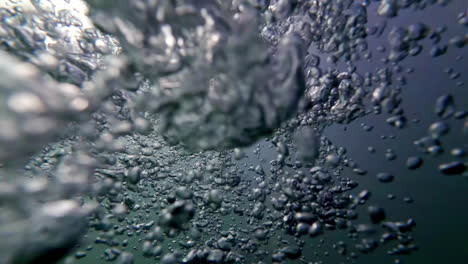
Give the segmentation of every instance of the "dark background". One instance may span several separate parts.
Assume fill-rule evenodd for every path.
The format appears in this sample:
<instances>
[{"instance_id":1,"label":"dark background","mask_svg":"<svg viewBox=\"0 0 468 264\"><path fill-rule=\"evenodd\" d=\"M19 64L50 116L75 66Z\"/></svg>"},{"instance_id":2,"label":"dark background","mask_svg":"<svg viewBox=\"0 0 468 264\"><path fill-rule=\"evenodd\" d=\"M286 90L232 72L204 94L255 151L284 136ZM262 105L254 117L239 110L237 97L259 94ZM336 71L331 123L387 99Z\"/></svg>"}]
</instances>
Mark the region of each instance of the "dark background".
<instances>
[{"instance_id":1,"label":"dark background","mask_svg":"<svg viewBox=\"0 0 468 264\"><path fill-rule=\"evenodd\" d=\"M427 41L423 51L418 57L406 59L402 65L415 68L415 72L408 77L408 83L403 91L403 108L409 120L414 118L422 120L416 124L409 122L407 127L400 130L385 123L386 115L369 115L347 126L338 125L327 128L325 135L335 144L347 148L348 156L370 172L364 176L359 176L347 171L343 175L358 178L359 188L372 190L372 197L368 204L377 204L385 208L389 218L397 220L414 219L417 224L413 232L416 243L421 249L411 255L400 258L401 263L448 263L459 264L468 263L468 176L449 176L439 173L437 168L440 163L464 159L457 159L450 155L450 149L457 147L467 149L467 132L463 130L464 120L450 120L450 133L442 138L443 154L436 156L422 155L412 143L428 133L428 126L439 119L434 112L435 100L443 94L453 94L458 110L466 110L468 106L467 75L468 64L466 58L468 54L466 47L462 49L449 48L447 54L433 59L428 53L431 46ZM394 25L408 25L419 21L432 26L448 26L442 42L447 42L449 38L455 34L466 35L466 27L457 24L457 14L468 10L468 0L453 1L446 7L434 6L422 11L406 11L390 21ZM391 263L394 258L386 256L386 247L382 247L369 256L359 257L357 264ZM407 170L405 164L407 157L417 155L423 157L425 163L420 169L413 171ZM383 171L392 173L395 177L394 182L387 184L378 183L375 174ZM462 74L458 80L451 80L444 70L449 67ZM328 245L344 237L336 232L325 239ZM389 147L397 154L396 160L390 161L385 158L385 153ZM339 263L340 258L333 256L333 250L325 263ZM375 126L371 132L365 132L360 123ZM415 201L410 204L403 202L403 197L410 197ZM369 153L368 146L373 146L377 151L373 154ZM386 196L391 192L397 198L391 201ZM458 81L464 81L464 86L456 86ZM387 39L379 39L374 43L379 43ZM456 60L456 56L463 56L462 60ZM386 32L392 28L389 23ZM372 50L376 45L368 45ZM362 210L361 218L366 216ZM388 138L392 134L396 139ZM382 140L383 135L388 137Z\"/></svg>"}]
</instances>

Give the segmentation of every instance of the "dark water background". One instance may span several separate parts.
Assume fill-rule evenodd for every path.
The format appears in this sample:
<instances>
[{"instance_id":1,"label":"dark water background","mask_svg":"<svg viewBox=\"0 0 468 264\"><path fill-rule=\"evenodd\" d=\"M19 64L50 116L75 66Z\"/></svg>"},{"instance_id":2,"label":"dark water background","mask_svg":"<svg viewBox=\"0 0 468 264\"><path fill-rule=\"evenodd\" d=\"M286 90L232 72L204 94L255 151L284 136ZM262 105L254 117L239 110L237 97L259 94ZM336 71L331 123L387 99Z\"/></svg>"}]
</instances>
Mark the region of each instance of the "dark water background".
<instances>
[{"instance_id":1,"label":"dark water background","mask_svg":"<svg viewBox=\"0 0 468 264\"><path fill-rule=\"evenodd\" d=\"M364 176L350 176L359 178L360 187L371 190L373 195L370 202L384 207L391 218L398 219L413 218L417 224L413 234L420 248L417 252L402 258L402 263L450 263L459 264L468 263L468 181L467 177L441 175L437 170L437 165L454 160L449 153L451 149L456 147L467 148L468 142L467 134L463 130L463 120L449 120L451 132L441 140L445 152L435 157L424 155L425 164L419 169L411 172L405 168L406 157L419 155L413 143L427 132L429 125L439 119L434 112L435 101L440 95L453 94L458 109L467 109L468 105L467 77L468 65L466 58L468 54L467 49L449 50L446 55L436 58L429 57L427 47L420 56L406 59L403 65L415 68L415 72L408 79L408 84L403 90L402 95L403 101L402 105L409 120L415 118L421 121L416 124L409 122L407 127L401 130L385 124L386 117L369 115L347 126L332 126L325 133L335 145L346 147L349 156L370 172ZM393 21L403 25L420 21L430 25L447 26L447 35L464 33L465 29L453 23L459 11L468 9L468 1L454 1L445 8L436 7L427 9L423 12L408 12ZM385 255L386 247L381 247L372 255L360 257L357 263L392 263L391 258ZM388 184L381 184L375 179L375 174L383 171L392 172L395 176L395 182ZM443 72L448 66L463 74L459 79L466 84L460 87ZM385 151L389 148L393 149L397 155L396 161L388 161L385 157ZM371 132L365 132L360 125L362 123L375 126ZM411 204L406 204L402 199L408 196L415 201ZM366 148L372 145L377 151L371 155ZM390 201L386 196L391 192L397 199ZM330 257L329 263L338 263L339 258ZM458 55L464 56L462 60L455 60ZM394 134L395 140L387 137ZM381 135L386 135L387 139L381 139ZM325 239L332 242L336 239Z\"/></svg>"}]
</instances>

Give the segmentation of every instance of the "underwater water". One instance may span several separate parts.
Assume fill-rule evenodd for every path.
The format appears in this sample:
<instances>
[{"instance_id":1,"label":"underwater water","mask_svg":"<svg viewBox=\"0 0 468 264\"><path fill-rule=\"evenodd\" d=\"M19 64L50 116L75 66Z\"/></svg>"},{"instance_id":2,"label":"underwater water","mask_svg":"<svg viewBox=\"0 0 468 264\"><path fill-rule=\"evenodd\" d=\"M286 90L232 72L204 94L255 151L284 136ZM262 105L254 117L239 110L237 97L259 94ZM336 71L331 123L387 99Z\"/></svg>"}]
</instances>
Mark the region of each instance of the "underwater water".
<instances>
[{"instance_id":1,"label":"underwater water","mask_svg":"<svg viewBox=\"0 0 468 264\"><path fill-rule=\"evenodd\" d=\"M468 263L468 141L467 88L468 1L459 0L0 0L0 264L81 264L272 263L355 264L395 263Z\"/></svg>"}]
</instances>

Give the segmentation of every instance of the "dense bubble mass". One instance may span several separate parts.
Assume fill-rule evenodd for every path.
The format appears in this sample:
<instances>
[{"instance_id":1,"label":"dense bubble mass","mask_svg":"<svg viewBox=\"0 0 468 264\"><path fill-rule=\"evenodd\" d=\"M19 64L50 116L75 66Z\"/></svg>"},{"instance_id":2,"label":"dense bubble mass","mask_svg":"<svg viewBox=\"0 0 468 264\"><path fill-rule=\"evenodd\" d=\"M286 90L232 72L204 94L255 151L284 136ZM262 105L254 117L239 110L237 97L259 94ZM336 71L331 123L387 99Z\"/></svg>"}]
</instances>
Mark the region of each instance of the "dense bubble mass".
<instances>
[{"instance_id":1,"label":"dense bubble mass","mask_svg":"<svg viewBox=\"0 0 468 264\"><path fill-rule=\"evenodd\" d=\"M118 47L115 39L96 30L88 16L88 8L84 1L79 0L70 5L70 1L62 0L58 1L52 0L45 1L41 0L29 1L25 0L13 1L5 0L1 2L0 44L2 48L22 59L34 64L55 78L63 82L70 82L76 84L80 84L89 79L90 75L101 66L104 55L118 52Z\"/></svg>"},{"instance_id":2,"label":"dense bubble mass","mask_svg":"<svg viewBox=\"0 0 468 264\"><path fill-rule=\"evenodd\" d=\"M0 122L2 129L0 137L1 146L0 153L0 159L16 159L41 149L44 141L48 141L63 128L65 123L76 118L82 112L88 110L90 103L78 87L67 83L59 83L43 75L39 69L32 64L22 63L16 58L2 51L0 57L1 98L0 107L1 111Z\"/></svg>"},{"instance_id":3,"label":"dense bubble mass","mask_svg":"<svg viewBox=\"0 0 468 264\"><path fill-rule=\"evenodd\" d=\"M303 74L303 41L293 33L284 36L274 48L267 45L258 33L259 20L253 7L245 7L237 12L216 1L182 1L178 4L167 1L118 1L117 10L105 8L109 5L102 3L104 11L96 14L102 21L103 25L117 35L124 48L129 51L128 67L138 69L149 81L149 90L139 102L139 107L159 120L159 127L170 143L180 143L191 149L207 149L232 147L249 145L263 135L273 131L294 113L305 88L305 80ZM145 15L132 15L140 12L145 9ZM106 19L110 14L119 16Z\"/></svg>"},{"instance_id":4,"label":"dense bubble mass","mask_svg":"<svg viewBox=\"0 0 468 264\"><path fill-rule=\"evenodd\" d=\"M0 264L60 264L115 263L120 264L279 263L461 263L468 258L466 244L467 199L464 190L468 173L466 134L468 130L466 79L467 9L464 0L133 0L0 0Z\"/></svg>"}]
</instances>

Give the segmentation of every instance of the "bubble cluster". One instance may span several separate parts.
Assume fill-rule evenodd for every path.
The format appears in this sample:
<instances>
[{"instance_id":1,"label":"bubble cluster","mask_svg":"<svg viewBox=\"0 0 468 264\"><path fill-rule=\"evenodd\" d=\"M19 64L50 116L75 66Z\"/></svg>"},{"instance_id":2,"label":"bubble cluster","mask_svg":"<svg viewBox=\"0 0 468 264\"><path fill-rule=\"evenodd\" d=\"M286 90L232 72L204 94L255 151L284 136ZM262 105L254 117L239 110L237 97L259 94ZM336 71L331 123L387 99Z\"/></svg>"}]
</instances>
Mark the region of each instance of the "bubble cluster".
<instances>
[{"instance_id":1,"label":"bubble cluster","mask_svg":"<svg viewBox=\"0 0 468 264\"><path fill-rule=\"evenodd\" d=\"M215 1L183 1L179 4L144 1L119 1L116 9L104 9L96 14L102 21L104 28L108 28L119 37L124 49L128 51L128 67L136 69L150 82L149 93L145 93L138 102L140 109L147 112L159 121L159 129L169 142L178 143L195 150L221 148L249 145L263 135L272 131L293 114L305 88L303 73L302 39L292 33L282 38L274 50L266 44L258 34L259 22L252 7L244 6L236 12ZM129 16L142 10L147 13L143 16ZM108 7L106 3L98 3L98 6ZM114 17L106 19L111 13Z\"/></svg>"},{"instance_id":2,"label":"bubble cluster","mask_svg":"<svg viewBox=\"0 0 468 264\"><path fill-rule=\"evenodd\" d=\"M430 180L458 181L467 175L466 146L450 138L457 133L465 135L468 130L467 114L463 98L456 96L463 85L462 71L454 66L444 70L456 88L442 90L431 107L409 105L404 99L413 91L426 92L411 81L411 74L419 69L408 67L416 56L427 56L435 60L466 47L466 35L418 17L407 23L404 16L412 12L428 12L434 5L449 6L451 1L255 0L44 0L2 0L0 4L0 235L0 264L111 262L121 264L146 263L326 263L330 254L345 263L358 263L363 255L385 253L397 263L420 248L412 233L420 219L383 202L382 198L416 207L419 197L380 192L412 180L412 176L432 171ZM358 120L363 120L359 131L369 136L362 142L352 142L352 136L344 147L334 142L329 130L343 128L343 138ZM409 131L416 131L412 145L393 144ZM454 20L454 27L466 27L466 14L463 10ZM368 161L345 147L356 145L363 149ZM385 148L373 145L376 133L381 133L379 139L388 142ZM373 119L382 118L382 127L374 127ZM372 164L372 155L382 159L382 164ZM413 117L423 110L423 122ZM344 235L337 240L333 233Z\"/></svg>"}]
</instances>

